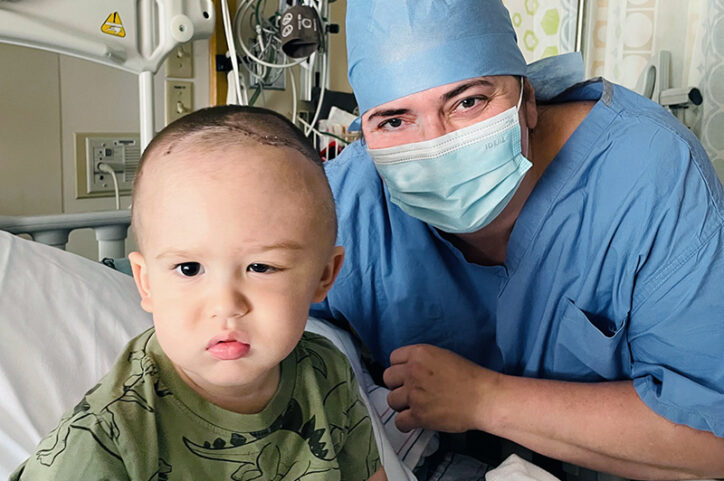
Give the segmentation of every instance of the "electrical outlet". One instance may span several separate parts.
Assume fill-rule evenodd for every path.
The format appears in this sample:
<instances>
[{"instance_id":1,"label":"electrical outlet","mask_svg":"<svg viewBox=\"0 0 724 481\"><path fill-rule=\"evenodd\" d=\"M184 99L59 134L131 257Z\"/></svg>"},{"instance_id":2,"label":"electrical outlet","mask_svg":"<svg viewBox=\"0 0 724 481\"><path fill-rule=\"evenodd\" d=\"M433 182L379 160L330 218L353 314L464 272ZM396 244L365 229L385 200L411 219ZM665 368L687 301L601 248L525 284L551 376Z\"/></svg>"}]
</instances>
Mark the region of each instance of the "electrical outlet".
<instances>
[{"instance_id":1,"label":"electrical outlet","mask_svg":"<svg viewBox=\"0 0 724 481\"><path fill-rule=\"evenodd\" d=\"M166 63L166 76L173 78L193 78L193 51L192 44L191 42L183 44L174 49L167 58Z\"/></svg>"},{"instance_id":2,"label":"electrical outlet","mask_svg":"<svg viewBox=\"0 0 724 481\"><path fill-rule=\"evenodd\" d=\"M166 112L165 119L167 124L193 111L193 83L186 81L166 80Z\"/></svg>"},{"instance_id":3,"label":"electrical outlet","mask_svg":"<svg viewBox=\"0 0 724 481\"><path fill-rule=\"evenodd\" d=\"M101 171L98 167L100 163L105 163L112 168L116 175L120 195L126 195L130 194L134 176L141 156L140 139L138 134L112 133L75 133L76 149L76 198L84 198L107 197L115 195L115 186L111 175Z\"/></svg>"}]
</instances>

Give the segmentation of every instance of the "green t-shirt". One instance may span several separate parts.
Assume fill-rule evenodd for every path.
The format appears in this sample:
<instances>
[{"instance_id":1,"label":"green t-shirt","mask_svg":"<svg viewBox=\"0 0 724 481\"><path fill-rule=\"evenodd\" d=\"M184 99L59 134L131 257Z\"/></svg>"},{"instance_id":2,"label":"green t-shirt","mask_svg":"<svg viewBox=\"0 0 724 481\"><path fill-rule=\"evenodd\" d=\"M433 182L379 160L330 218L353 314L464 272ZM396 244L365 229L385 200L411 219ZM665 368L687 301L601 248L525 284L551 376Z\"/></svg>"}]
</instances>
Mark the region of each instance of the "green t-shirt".
<instances>
[{"instance_id":1,"label":"green t-shirt","mask_svg":"<svg viewBox=\"0 0 724 481\"><path fill-rule=\"evenodd\" d=\"M157 342L154 329L150 329L131 341L112 369L81 401L39 445L36 452L11 476L10 480L72 480L207 481L230 480L365 480L379 468L379 458L368 412L358 393L356 381L346 358L326 338L306 332L292 353L281 363L280 382L276 393L263 411L257 414L240 414L225 410L204 400L180 378Z\"/></svg>"}]
</instances>

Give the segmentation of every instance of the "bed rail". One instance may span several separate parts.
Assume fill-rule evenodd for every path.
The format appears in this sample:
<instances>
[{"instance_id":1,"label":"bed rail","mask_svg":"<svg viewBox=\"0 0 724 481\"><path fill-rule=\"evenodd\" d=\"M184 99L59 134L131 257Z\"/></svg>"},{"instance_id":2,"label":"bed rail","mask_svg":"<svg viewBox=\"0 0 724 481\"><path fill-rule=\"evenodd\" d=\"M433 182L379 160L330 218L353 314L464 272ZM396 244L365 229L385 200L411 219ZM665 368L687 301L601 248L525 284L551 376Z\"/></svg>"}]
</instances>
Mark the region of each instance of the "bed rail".
<instances>
[{"instance_id":1,"label":"bed rail","mask_svg":"<svg viewBox=\"0 0 724 481\"><path fill-rule=\"evenodd\" d=\"M78 229L93 228L98 245L98 256L100 260L106 257L119 258L125 256L125 241L131 221L131 210L119 210L96 212L33 216L0 216L0 229L15 234L29 234L33 240L62 249L65 249L71 231Z\"/></svg>"}]
</instances>

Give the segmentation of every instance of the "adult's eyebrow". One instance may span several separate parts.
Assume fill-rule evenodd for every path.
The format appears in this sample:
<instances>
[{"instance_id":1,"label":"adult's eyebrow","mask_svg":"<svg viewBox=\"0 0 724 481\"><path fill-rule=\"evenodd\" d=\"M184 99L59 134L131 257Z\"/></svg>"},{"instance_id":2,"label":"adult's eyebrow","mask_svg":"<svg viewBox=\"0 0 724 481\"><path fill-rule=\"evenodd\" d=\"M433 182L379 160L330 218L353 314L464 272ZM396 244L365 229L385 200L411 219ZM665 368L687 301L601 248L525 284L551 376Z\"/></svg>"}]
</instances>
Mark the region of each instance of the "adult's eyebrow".
<instances>
[{"instance_id":1,"label":"adult's eyebrow","mask_svg":"<svg viewBox=\"0 0 724 481\"><path fill-rule=\"evenodd\" d=\"M458 86L452 90L442 95L441 98L445 103L451 99L456 97L465 91L473 87L481 85L489 87L493 87L494 86L492 82L483 78L478 78L464 83Z\"/></svg>"},{"instance_id":2,"label":"adult's eyebrow","mask_svg":"<svg viewBox=\"0 0 724 481\"><path fill-rule=\"evenodd\" d=\"M450 91L442 95L441 97L443 101L448 101L464 92L466 90L479 85L490 87L494 86L493 82L490 81L483 78L478 78L462 84ZM369 115L368 120L378 117L392 117L406 114L412 111L409 109L388 109L384 110L375 111Z\"/></svg>"},{"instance_id":3,"label":"adult's eyebrow","mask_svg":"<svg viewBox=\"0 0 724 481\"><path fill-rule=\"evenodd\" d=\"M379 117L392 117L406 114L410 113L410 109L388 109L386 110L382 110L376 111L370 114L368 121L374 118Z\"/></svg>"}]
</instances>

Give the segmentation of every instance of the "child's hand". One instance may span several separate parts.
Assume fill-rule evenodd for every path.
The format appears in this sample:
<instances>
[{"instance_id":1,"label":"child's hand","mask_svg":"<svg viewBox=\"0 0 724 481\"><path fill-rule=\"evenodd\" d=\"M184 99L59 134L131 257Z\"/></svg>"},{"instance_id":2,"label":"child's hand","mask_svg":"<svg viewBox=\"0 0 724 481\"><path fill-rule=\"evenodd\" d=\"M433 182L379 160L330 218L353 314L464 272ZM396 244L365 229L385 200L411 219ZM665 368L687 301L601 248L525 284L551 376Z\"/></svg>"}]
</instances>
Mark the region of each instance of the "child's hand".
<instances>
[{"instance_id":1,"label":"child's hand","mask_svg":"<svg viewBox=\"0 0 724 481\"><path fill-rule=\"evenodd\" d=\"M368 481L388 481L388 479L385 472L383 467L380 467L369 479Z\"/></svg>"}]
</instances>

